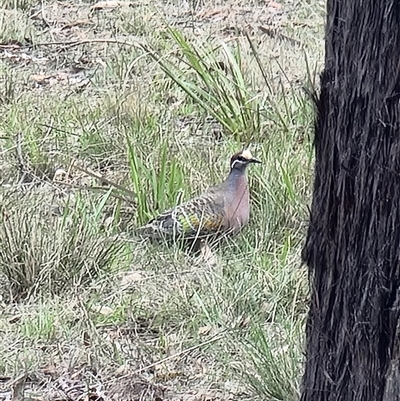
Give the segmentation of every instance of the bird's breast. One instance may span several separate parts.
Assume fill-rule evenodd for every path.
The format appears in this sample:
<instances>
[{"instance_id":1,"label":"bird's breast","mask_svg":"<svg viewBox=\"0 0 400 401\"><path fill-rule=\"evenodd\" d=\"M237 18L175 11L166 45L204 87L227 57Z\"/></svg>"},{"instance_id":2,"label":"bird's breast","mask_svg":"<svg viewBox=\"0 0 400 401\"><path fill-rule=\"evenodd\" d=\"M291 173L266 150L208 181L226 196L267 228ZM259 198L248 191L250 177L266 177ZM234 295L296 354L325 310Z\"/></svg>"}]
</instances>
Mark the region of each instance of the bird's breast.
<instances>
[{"instance_id":1,"label":"bird's breast","mask_svg":"<svg viewBox=\"0 0 400 401\"><path fill-rule=\"evenodd\" d=\"M247 224L249 220L250 210L250 202L248 189L246 184L236 189L235 194L231 199L227 199L227 208L228 224L229 228L235 232L239 231L243 226Z\"/></svg>"}]
</instances>

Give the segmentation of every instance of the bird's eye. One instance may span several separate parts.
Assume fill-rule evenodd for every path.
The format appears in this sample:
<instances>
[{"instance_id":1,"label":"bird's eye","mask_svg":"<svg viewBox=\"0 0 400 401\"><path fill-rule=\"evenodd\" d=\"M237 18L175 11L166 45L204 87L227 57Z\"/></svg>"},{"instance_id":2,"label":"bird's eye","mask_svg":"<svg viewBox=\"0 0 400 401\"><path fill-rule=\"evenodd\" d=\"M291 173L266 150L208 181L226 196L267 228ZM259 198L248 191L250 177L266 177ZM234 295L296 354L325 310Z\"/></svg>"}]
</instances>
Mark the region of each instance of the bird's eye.
<instances>
[{"instance_id":1,"label":"bird's eye","mask_svg":"<svg viewBox=\"0 0 400 401\"><path fill-rule=\"evenodd\" d=\"M238 156L238 160L244 162L248 160L242 156Z\"/></svg>"}]
</instances>

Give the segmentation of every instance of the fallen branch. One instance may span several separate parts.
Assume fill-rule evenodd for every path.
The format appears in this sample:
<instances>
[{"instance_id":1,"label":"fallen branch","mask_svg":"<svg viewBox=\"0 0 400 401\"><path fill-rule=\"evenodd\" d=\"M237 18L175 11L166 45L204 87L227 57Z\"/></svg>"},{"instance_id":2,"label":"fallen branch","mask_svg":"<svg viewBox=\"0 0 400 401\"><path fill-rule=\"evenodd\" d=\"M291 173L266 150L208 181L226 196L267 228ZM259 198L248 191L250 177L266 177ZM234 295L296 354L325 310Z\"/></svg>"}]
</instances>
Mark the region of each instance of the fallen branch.
<instances>
[{"instance_id":1,"label":"fallen branch","mask_svg":"<svg viewBox=\"0 0 400 401\"><path fill-rule=\"evenodd\" d=\"M26 47L30 48L48 46L60 46L69 47L80 46L85 44L96 43L106 43L117 44L125 46L134 47L138 47L142 48L145 46L139 43L133 43L120 40L116 39L98 39L88 39L68 41L45 42L32 44L27 45Z\"/></svg>"}]
</instances>

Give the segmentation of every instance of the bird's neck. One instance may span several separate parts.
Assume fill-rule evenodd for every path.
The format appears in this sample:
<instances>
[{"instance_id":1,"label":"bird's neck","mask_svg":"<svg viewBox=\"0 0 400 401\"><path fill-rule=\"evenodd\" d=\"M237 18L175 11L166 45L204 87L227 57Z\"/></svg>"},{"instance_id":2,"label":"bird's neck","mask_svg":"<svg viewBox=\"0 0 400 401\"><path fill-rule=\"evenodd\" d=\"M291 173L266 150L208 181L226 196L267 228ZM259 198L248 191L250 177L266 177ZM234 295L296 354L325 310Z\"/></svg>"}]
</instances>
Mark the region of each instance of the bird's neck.
<instances>
[{"instance_id":1,"label":"bird's neck","mask_svg":"<svg viewBox=\"0 0 400 401\"><path fill-rule=\"evenodd\" d=\"M233 187L235 189L239 188L241 185L246 184L246 175L245 170L235 169L231 169L227 179L229 186Z\"/></svg>"}]
</instances>

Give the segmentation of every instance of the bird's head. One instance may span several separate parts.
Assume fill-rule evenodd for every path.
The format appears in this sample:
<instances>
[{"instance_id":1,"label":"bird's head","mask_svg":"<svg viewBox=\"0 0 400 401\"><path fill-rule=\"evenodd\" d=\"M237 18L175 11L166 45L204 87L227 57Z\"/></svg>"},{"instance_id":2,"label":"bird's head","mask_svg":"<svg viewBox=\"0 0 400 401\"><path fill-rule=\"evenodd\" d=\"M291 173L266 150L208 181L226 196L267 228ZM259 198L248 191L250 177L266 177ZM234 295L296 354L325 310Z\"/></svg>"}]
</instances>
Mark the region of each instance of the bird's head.
<instances>
[{"instance_id":1,"label":"bird's head","mask_svg":"<svg viewBox=\"0 0 400 401\"><path fill-rule=\"evenodd\" d=\"M249 164L254 163L261 163L261 161L253 157L251 153L248 149L247 149L233 155L231 159L231 171L235 170L244 171Z\"/></svg>"}]
</instances>

